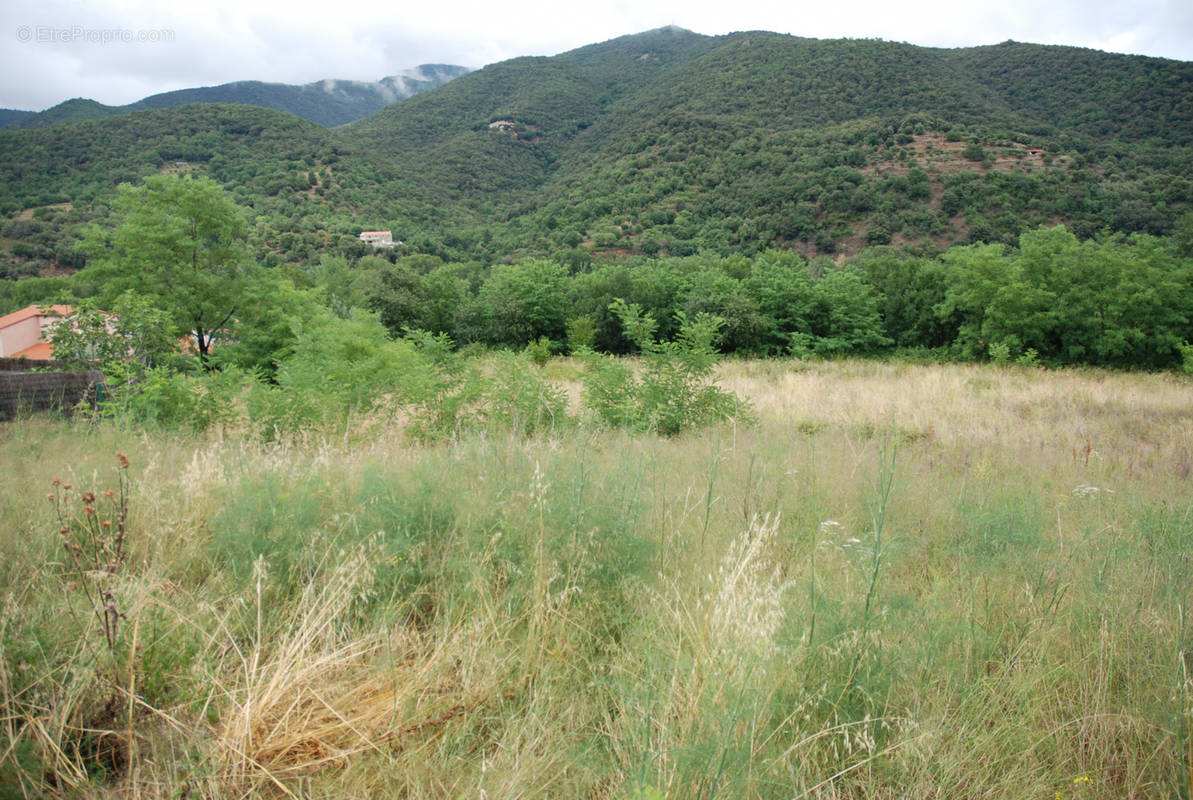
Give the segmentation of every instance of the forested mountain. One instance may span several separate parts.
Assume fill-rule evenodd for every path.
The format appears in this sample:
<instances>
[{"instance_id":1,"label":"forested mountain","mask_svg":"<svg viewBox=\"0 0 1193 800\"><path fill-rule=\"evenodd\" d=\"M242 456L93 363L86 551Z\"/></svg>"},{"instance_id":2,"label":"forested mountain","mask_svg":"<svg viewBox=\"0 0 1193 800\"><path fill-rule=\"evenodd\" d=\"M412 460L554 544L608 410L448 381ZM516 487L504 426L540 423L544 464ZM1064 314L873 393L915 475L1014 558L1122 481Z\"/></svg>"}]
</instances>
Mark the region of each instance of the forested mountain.
<instances>
[{"instance_id":1,"label":"forested mountain","mask_svg":"<svg viewBox=\"0 0 1193 800\"><path fill-rule=\"evenodd\" d=\"M1193 200L1193 64L1073 48L1012 43L947 51L878 40L823 41L759 32L713 37L667 28L596 44L549 58L516 58L478 70L334 131L273 111L233 105L189 105L40 130L0 132L0 211L9 215L0 237L8 277L83 263L75 245L78 224L102 216L116 184L159 172L184 171L214 177L255 214L254 243L266 263L306 264L326 253L360 254L353 237L362 228L390 228L412 251L486 263L535 256L559 257L574 266L607 256L754 253L775 246L841 259L872 245L892 245L931 254L960 242L1016 242L1021 232L1063 222L1082 239L1104 230L1165 235Z\"/></svg>"},{"instance_id":2,"label":"forested mountain","mask_svg":"<svg viewBox=\"0 0 1193 800\"><path fill-rule=\"evenodd\" d=\"M99 119L141 110L171 108L193 103L238 103L285 111L328 127L344 124L369 115L392 103L439 86L470 71L466 67L438 64L427 64L374 82L328 79L301 85L246 81L160 93L125 106L106 106L91 100L78 98L65 102L39 113L13 112L18 115L10 119L0 118L0 126L15 130L42 128L57 124Z\"/></svg>"},{"instance_id":3,"label":"forested mountain","mask_svg":"<svg viewBox=\"0 0 1193 800\"><path fill-rule=\"evenodd\" d=\"M0 109L0 130L14 122L26 118L35 114L37 112L9 109Z\"/></svg>"},{"instance_id":4,"label":"forested mountain","mask_svg":"<svg viewBox=\"0 0 1193 800\"><path fill-rule=\"evenodd\" d=\"M488 67L448 86L350 125L344 137L393 158L449 203L491 208L487 223L515 214L524 224L501 226L517 233L507 244L535 251L535 234L568 229L596 247L681 253L746 248L777 242L793 243L809 254L855 251L866 244L1013 239L1024 229L1049 221L1067 221L1085 236L1103 228L1163 232L1177 211L1193 199L1187 176L1193 127L1193 64L1019 43L958 50L940 50L872 40L817 41L759 32L710 38L667 28L543 59L520 59Z\"/></svg>"}]
</instances>

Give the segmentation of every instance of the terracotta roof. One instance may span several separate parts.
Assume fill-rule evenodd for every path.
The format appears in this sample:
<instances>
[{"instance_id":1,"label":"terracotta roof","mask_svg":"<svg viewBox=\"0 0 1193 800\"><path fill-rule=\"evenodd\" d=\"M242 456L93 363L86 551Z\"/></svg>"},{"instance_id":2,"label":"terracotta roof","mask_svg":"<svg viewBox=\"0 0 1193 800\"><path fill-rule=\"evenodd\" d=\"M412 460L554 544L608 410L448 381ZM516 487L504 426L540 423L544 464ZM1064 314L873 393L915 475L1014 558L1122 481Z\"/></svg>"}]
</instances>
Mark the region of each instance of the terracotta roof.
<instances>
[{"instance_id":1,"label":"terracotta roof","mask_svg":"<svg viewBox=\"0 0 1193 800\"><path fill-rule=\"evenodd\" d=\"M65 316L74 312L70 305L55 305L49 306L53 313L48 315L41 312L45 306L32 305L9 314L0 318L0 330L33 317L48 316Z\"/></svg>"},{"instance_id":2,"label":"terracotta roof","mask_svg":"<svg viewBox=\"0 0 1193 800\"><path fill-rule=\"evenodd\" d=\"M11 357L19 358L23 357L34 360L49 360L53 358L53 346L47 342L38 342L38 343L15 354Z\"/></svg>"}]
</instances>

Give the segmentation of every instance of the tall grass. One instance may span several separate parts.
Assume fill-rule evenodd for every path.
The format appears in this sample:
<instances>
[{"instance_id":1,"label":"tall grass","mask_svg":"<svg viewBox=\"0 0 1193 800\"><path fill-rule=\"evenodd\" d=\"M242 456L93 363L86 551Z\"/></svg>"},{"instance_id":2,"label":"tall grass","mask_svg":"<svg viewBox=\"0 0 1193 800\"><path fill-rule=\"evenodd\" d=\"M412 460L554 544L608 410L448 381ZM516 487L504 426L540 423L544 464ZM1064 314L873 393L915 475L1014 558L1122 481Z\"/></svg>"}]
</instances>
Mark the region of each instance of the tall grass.
<instances>
[{"instance_id":1,"label":"tall grass","mask_svg":"<svg viewBox=\"0 0 1193 800\"><path fill-rule=\"evenodd\" d=\"M240 433L154 434L34 418L6 424L0 442L0 797L331 797L856 798L937 797L1060 798L1189 797L1193 794L1193 492L1189 492L1193 444L1188 381L1162 376L841 361L810 364L743 362L723 366L722 384L751 400L761 421L666 439L571 427L535 436L477 431L452 442L424 446L369 420L327 438L310 431L268 442ZM51 479L97 494L115 486L114 453L130 457L126 557L112 592L122 614L109 655L103 629L69 586L79 578L59 539Z\"/></svg>"}]
</instances>

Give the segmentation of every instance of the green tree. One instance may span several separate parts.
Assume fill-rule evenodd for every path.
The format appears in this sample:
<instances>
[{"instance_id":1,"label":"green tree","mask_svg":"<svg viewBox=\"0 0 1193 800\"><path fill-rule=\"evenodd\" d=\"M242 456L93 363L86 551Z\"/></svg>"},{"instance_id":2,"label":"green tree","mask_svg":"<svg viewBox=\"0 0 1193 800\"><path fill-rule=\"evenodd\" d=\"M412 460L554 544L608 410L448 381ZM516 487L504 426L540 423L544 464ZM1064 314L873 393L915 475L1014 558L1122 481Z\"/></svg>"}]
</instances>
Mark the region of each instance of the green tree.
<instances>
[{"instance_id":1,"label":"green tree","mask_svg":"<svg viewBox=\"0 0 1193 800\"><path fill-rule=\"evenodd\" d=\"M760 312L757 300L743 291L740 281L716 267L707 267L689 276L690 286L683 309L688 318L695 318L702 313L722 320L715 342L723 351L759 352L764 349L764 338L769 326L768 321Z\"/></svg>"},{"instance_id":2,"label":"green tree","mask_svg":"<svg viewBox=\"0 0 1193 800\"><path fill-rule=\"evenodd\" d=\"M813 306L813 279L802 257L791 251L769 250L762 253L756 258L752 272L743 282L744 289L757 303L766 328L761 337L763 351L772 355L786 352L793 336L807 333Z\"/></svg>"},{"instance_id":3,"label":"green tree","mask_svg":"<svg viewBox=\"0 0 1193 800\"><path fill-rule=\"evenodd\" d=\"M956 328L949 325L934 312L934 308L944 300L945 287L943 266L937 260L912 257L905 252L891 247L874 247L863 251L849 263L863 270L866 281L877 293L886 336L899 347L940 347L949 345L956 336Z\"/></svg>"},{"instance_id":4,"label":"green tree","mask_svg":"<svg viewBox=\"0 0 1193 800\"><path fill-rule=\"evenodd\" d=\"M383 325L394 335L398 335L405 328L426 328L427 299L423 289L423 278L409 265L400 262L395 264L385 264L378 273L374 293L370 299L370 306L378 315Z\"/></svg>"},{"instance_id":5,"label":"green tree","mask_svg":"<svg viewBox=\"0 0 1193 800\"><path fill-rule=\"evenodd\" d=\"M815 338L812 345L815 352L826 355L853 352L865 352L890 345L892 341L884 335L882 321L878 306L878 299L869 285L865 283L859 270L847 267L829 269L813 286L813 303L810 318L811 332Z\"/></svg>"},{"instance_id":6,"label":"green tree","mask_svg":"<svg viewBox=\"0 0 1193 800\"><path fill-rule=\"evenodd\" d=\"M278 364L292 355L301 333L316 317L326 313L315 291L297 289L292 282L269 270L256 270L251 279L244 283L241 307L237 314L235 336L229 341L221 344L213 353L213 362L221 367L234 365L270 379L274 378Z\"/></svg>"},{"instance_id":7,"label":"green tree","mask_svg":"<svg viewBox=\"0 0 1193 800\"><path fill-rule=\"evenodd\" d=\"M426 302L423 317L423 324L426 329L434 333L455 334L454 321L456 311L467 301L469 294L469 282L463 275L464 269L463 265L453 264L445 264L434 269L423 276L421 290Z\"/></svg>"},{"instance_id":8,"label":"green tree","mask_svg":"<svg viewBox=\"0 0 1193 800\"><path fill-rule=\"evenodd\" d=\"M353 309L367 309L369 304L369 298L364 289L365 279L360 270L350 267L346 258L339 256L324 255L311 271L310 278L320 290L324 304L328 306L336 316L345 319L350 317Z\"/></svg>"},{"instance_id":9,"label":"green tree","mask_svg":"<svg viewBox=\"0 0 1193 800\"><path fill-rule=\"evenodd\" d=\"M214 341L233 327L242 299L242 291L253 270L245 243L247 228L243 212L226 192L211 179L173 176L153 176L138 186L122 184L114 207L124 219L109 236L93 238L88 245L94 262L86 271L104 280L101 298L107 302L125 291L132 290L166 312L176 333L191 336L202 363L209 366L208 357Z\"/></svg>"},{"instance_id":10,"label":"green tree","mask_svg":"<svg viewBox=\"0 0 1193 800\"><path fill-rule=\"evenodd\" d=\"M144 298L129 292L117 298L110 312L100 310L93 299L75 302L73 313L55 323L49 337L54 349L54 359L80 366L96 367L104 372L109 386L121 385L142 375L149 369L164 365L174 358L178 350L178 340L170 334L166 315L155 308Z\"/></svg>"},{"instance_id":11,"label":"green tree","mask_svg":"<svg viewBox=\"0 0 1193 800\"><path fill-rule=\"evenodd\" d=\"M942 257L945 267L946 290L944 298L936 307L937 314L945 323L958 327L954 347L966 358L982 359L988 354L988 347L983 331L987 311L1002 286L1006 283L1009 266L1003 244L976 244L951 248Z\"/></svg>"},{"instance_id":12,"label":"green tree","mask_svg":"<svg viewBox=\"0 0 1193 800\"><path fill-rule=\"evenodd\" d=\"M564 339L568 312L565 292L566 268L556 263L545 261L531 261L512 265L497 265L479 291L475 300L478 329L472 337L489 344L521 348L542 335L556 341Z\"/></svg>"}]
</instances>

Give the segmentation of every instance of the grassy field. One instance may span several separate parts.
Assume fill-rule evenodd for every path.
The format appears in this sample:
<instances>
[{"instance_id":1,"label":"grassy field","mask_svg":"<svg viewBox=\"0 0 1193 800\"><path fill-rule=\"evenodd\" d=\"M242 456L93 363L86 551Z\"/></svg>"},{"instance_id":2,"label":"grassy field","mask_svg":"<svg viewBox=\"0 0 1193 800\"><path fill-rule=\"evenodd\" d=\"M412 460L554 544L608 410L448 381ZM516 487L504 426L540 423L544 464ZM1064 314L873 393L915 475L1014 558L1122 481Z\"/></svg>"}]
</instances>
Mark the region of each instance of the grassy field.
<instances>
[{"instance_id":1,"label":"grassy field","mask_svg":"<svg viewBox=\"0 0 1193 800\"><path fill-rule=\"evenodd\" d=\"M266 442L234 432L160 435L33 418L0 427L0 797L591 798L1187 798L1193 792L1193 383L1173 376L843 361L822 363L739 362L723 365L723 385L753 402L760 422L665 439L573 427L556 436L473 435L452 444L414 445L384 418L361 418L345 433ZM567 384L577 367L556 361L547 368Z\"/></svg>"}]
</instances>

